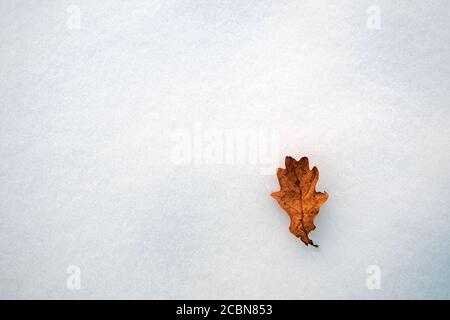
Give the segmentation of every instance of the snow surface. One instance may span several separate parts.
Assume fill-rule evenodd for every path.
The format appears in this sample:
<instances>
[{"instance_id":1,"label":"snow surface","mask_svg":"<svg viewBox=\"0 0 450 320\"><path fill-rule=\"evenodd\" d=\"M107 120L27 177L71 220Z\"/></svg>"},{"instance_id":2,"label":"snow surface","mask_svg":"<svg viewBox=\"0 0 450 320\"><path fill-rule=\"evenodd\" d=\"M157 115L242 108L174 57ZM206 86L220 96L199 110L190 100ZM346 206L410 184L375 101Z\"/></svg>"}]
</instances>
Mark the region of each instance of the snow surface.
<instances>
[{"instance_id":1,"label":"snow surface","mask_svg":"<svg viewBox=\"0 0 450 320\"><path fill-rule=\"evenodd\" d=\"M188 1L69 1L1 0L0 13L0 298L77 299L81 298L212 299L240 298L244 299L449 298L450 286L450 196L450 1ZM307 155L320 170L319 191L326 190L330 196L316 220L317 229L310 235L320 248L306 247L288 232L289 218L268 194L279 189L275 175L262 174L260 163L206 163L204 159L185 164L176 162L174 132L190 133L187 144L194 143L199 125L205 130L272 130L279 133L277 157ZM367 285L372 264L381 270L379 290ZM81 289L68 286L72 264L81 271ZM205 153L204 145L191 156Z\"/></svg>"}]
</instances>

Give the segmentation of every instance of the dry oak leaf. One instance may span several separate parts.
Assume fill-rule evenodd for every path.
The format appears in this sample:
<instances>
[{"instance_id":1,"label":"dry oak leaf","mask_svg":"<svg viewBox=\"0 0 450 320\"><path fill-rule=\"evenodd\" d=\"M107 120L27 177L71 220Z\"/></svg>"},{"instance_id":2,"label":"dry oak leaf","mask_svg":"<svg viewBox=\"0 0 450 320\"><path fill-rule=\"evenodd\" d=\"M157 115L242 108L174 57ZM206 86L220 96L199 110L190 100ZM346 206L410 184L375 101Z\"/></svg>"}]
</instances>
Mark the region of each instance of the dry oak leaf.
<instances>
[{"instance_id":1,"label":"dry oak leaf","mask_svg":"<svg viewBox=\"0 0 450 320\"><path fill-rule=\"evenodd\" d=\"M315 188L319 177L318 169L314 167L310 171L308 158L304 157L297 161L288 155L285 160L286 169L278 168L277 175L281 190L270 195L275 198L283 209L289 214L291 221L289 229L291 233L300 238L306 245L310 244L317 247L308 236L311 231L315 229L314 220L318 214L321 206L327 201L329 195L325 192L316 192Z\"/></svg>"}]
</instances>

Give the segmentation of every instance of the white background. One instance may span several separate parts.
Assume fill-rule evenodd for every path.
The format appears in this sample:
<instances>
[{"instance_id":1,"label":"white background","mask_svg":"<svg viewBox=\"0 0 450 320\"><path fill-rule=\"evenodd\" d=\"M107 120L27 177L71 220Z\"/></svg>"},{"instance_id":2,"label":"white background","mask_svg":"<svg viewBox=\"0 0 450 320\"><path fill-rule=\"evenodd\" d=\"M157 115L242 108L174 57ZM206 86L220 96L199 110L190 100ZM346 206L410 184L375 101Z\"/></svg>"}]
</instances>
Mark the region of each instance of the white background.
<instances>
[{"instance_id":1,"label":"white background","mask_svg":"<svg viewBox=\"0 0 450 320\"><path fill-rule=\"evenodd\" d=\"M294 299L317 298L448 298L450 289L449 225L450 49L450 1L24 1L0 0L0 298L147 298L151 299L190 298ZM268 194L279 189L275 175L261 175L257 165L175 165L171 156L174 145L171 135L178 129L191 130L196 122L207 128L272 128L280 131L279 158L308 156L321 172L318 191L326 190L330 196L316 220L317 229L310 235L320 248L307 247L288 232L289 218ZM81 290L69 290L66 286L68 265L80 266ZM381 268L381 289L369 291L367 268L373 264ZM371 5L381 10L380 30L366 27ZM73 28L73 14L80 11L80 29Z\"/></svg>"}]
</instances>

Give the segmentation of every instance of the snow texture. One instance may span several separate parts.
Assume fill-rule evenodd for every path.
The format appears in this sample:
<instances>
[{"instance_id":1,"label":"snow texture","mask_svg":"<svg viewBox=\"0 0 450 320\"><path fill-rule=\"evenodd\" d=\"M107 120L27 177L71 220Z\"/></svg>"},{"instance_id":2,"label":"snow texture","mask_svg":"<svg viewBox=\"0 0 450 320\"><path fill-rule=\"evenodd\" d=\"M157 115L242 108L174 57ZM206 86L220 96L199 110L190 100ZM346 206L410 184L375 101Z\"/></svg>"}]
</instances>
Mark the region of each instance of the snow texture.
<instances>
[{"instance_id":1,"label":"snow texture","mask_svg":"<svg viewBox=\"0 0 450 320\"><path fill-rule=\"evenodd\" d=\"M136 1L74 1L1 0L0 13L0 298L78 299L82 298L209 299L384 299L449 298L450 286L450 92L450 1L311 1ZM321 173L317 191L327 191L330 196L316 220L317 229L309 235L320 248L306 247L288 231L289 219L269 193L279 189L275 175L262 174L256 163L176 163L174 133L184 129L195 142L198 124L205 130L275 130L279 132L278 158L308 156ZM80 271L81 288L73 287L72 264ZM377 288L371 285L373 265L381 272Z\"/></svg>"}]
</instances>

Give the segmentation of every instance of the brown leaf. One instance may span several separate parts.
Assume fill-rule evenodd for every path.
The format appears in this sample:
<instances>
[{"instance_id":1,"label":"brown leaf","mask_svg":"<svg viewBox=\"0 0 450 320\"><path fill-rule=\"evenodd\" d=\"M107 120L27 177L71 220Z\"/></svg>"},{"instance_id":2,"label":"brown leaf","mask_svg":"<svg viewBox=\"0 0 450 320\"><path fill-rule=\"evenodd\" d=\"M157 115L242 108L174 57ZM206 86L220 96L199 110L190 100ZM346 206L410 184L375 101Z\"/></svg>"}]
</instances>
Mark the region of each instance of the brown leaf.
<instances>
[{"instance_id":1,"label":"brown leaf","mask_svg":"<svg viewBox=\"0 0 450 320\"><path fill-rule=\"evenodd\" d=\"M320 208L328 199L328 194L325 192L316 192L315 188L319 177L318 169L314 167L310 171L308 158L304 157L297 161L288 155L285 160L286 169L278 168L277 175L281 190L271 194L278 202L281 207L289 214L291 221L290 230L296 237L300 237L306 245L310 244L317 247L308 236L311 231L315 229L314 220L319 212Z\"/></svg>"}]
</instances>

